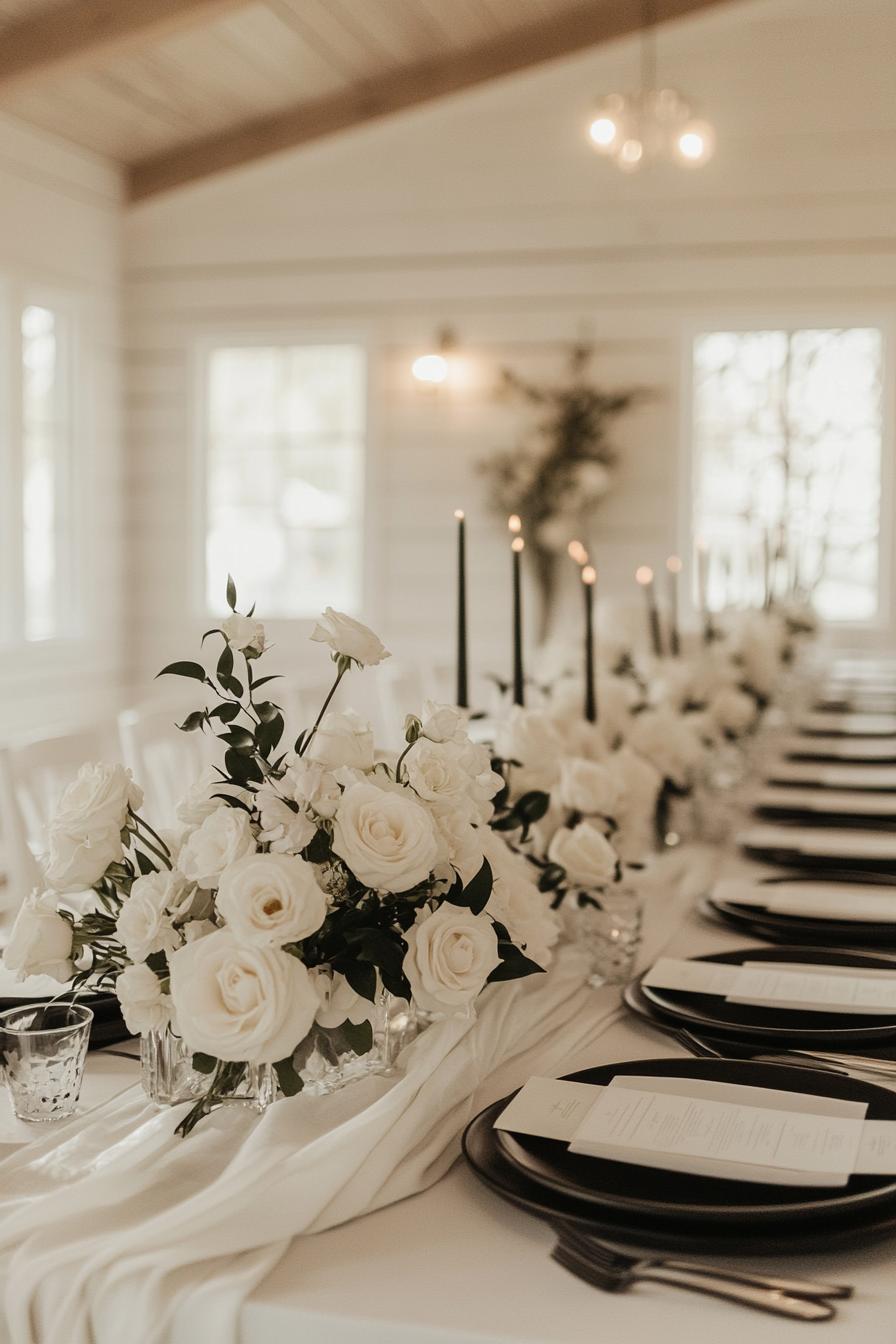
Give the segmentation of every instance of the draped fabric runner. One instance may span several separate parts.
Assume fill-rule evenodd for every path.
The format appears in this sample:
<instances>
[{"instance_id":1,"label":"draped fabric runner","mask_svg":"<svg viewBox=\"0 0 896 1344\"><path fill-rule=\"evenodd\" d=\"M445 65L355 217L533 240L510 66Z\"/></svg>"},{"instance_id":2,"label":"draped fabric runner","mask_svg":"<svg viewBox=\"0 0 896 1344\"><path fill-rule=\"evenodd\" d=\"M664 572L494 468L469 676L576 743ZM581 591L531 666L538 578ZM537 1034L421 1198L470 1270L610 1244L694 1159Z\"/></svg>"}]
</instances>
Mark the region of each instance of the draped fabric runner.
<instances>
[{"instance_id":1,"label":"draped fabric runner","mask_svg":"<svg viewBox=\"0 0 896 1344\"><path fill-rule=\"evenodd\" d=\"M445 1173L459 1152L459 1137L470 1116L535 1073L554 1074L587 1064L589 1048L620 1012L618 991L586 987L587 964L575 947L565 947L546 976L494 986L483 995L476 1019L448 1019L430 1026L405 1052L396 1078L370 1077L328 1097L282 1099L260 1117L242 1107L222 1108L183 1141L172 1134L184 1107L159 1111L135 1088L55 1134L50 1132L0 1163L0 1248L5 1254L5 1305L11 1344L120 1344L140 1321L140 1344L236 1344L240 1304L277 1262L294 1236L323 1230L424 1190ZM648 900L643 962L652 961L673 935L693 893L675 861L659 864Z\"/></svg>"}]
</instances>

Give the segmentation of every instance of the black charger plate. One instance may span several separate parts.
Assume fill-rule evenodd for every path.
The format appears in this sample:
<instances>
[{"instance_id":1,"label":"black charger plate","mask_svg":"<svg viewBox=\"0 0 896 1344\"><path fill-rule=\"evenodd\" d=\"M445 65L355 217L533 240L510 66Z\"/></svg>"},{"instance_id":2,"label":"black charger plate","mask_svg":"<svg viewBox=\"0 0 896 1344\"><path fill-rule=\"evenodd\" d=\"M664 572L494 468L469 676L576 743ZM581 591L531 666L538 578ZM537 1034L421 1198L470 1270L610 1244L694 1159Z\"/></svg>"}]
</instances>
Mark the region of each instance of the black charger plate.
<instances>
[{"instance_id":1,"label":"black charger plate","mask_svg":"<svg viewBox=\"0 0 896 1344\"><path fill-rule=\"evenodd\" d=\"M505 1158L527 1177L555 1193L574 1198L627 1217L708 1222L725 1225L745 1220L770 1222L837 1217L884 1204L896 1207L896 1176L853 1176L845 1187L798 1187L735 1181L676 1172L576 1154L563 1142L498 1130L495 1142ZM867 1119L896 1120L896 1094L884 1088L843 1076L788 1065L738 1060L695 1059L658 1059L607 1065L568 1075L568 1081L606 1086L614 1076L626 1074L704 1079L867 1103Z\"/></svg>"},{"instance_id":2,"label":"black charger plate","mask_svg":"<svg viewBox=\"0 0 896 1344\"><path fill-rule=\"evenodd\" d=\"M780 867L786 867L828 875L848 867L858 873L882 874L892 876L896 868L896 844L892 845L894 853L882 856L874 855L872 846L864 855L852 853L847 855L827 854L799 847L796 839L792 847L788 844L787 825L782 823L776 828L780 833L774 841L760 841L756 836L761 826L745 832L739 838L740 847L750 858ZM815 817L811 829L837 831L832 821L826 828L821 818ZM866 830L892 837L892 828L878 826ZM862 833L863 827L852 827L850 818L849 831ZM795 832L803 828L794 827Z\"/></svg>"},{"instance_id":3,"label":"black charger plate","mask_svg":"<svg viewBox=\"0 0 896 1344\"><path fill-rule=\"evenodd\" d=\"M791 1224L778 1236L770 1226L739 1223L728 1226L696 1222L670 1222L653 1218L637 1219L620 1216L573 1197L560 1195L533 1181L511 1164L498 1147L493 1123L509 1099L501 1100L483 1111L467 1126L462 1139L463 1154L476 1177L498 1197L531 1215L550 1223L557 1231L566 1223L621 1247L698 1255L748 1255L764 1257L828 1253L874 1243L896 1235L896 1211L884 1205L837 1219L824 1220L821 1224L800 1223L797 1237Z\"/></svg>"},{"instance_id":4,"label":"black charger plate","mask_svg":"<svg viewBox=\"0 0 896 1344\"><path fill-rule=\"evenodd\" d=\"M94 1015L90 1030L89 1051L98 1050L131 1038L132 1033L125 1026L121 1013L119 1001L114 994L105 993L90 995L79 995L77 1002L91 1009ZM32 1003L47 1003L51 1001L49 997L37 996L7 996L0 998L0 1012Z\"/></svg>"},{"instance_id":5,"label":"black charger plate","mask_svg":"<svg viewBox=\"0 0 896 1344\"><path fill-rule=\"evenodd\" d=\"M874 1049L884 1042L896 1042L896 1016L882 1019L879 1015L863 1015L805 1011L729 1003L722 996L690 993L646 987L642 978L636 982L641 997L654 1012L680 1026L719 1032L744 1040L790 1048ZM844 952L820 947L749 947L692 959L698 961L738 965L746 961L805 963L896 971L894 959L867 952Z\"/></svg>"},{"instance_id":6,"label":"black charger plate","mask_svg":"<svg viewBox=\"0 0 896 1344\"><path fill-rule=\"evenodd\" d=\"M777 913L760 908L717 899L710 895L698 907L702 913L716 922L721 919L730 926L773 942L823 946L869 948L896 946L896 921L861 921ZM828 882L856 885L893 887L893 880L881 874L840 872L827 876ZM758 885L772 887L783 883L790 885L816 885L818 879L803 876L789 875L762 879Z\"/></svg>"}]
</instances>

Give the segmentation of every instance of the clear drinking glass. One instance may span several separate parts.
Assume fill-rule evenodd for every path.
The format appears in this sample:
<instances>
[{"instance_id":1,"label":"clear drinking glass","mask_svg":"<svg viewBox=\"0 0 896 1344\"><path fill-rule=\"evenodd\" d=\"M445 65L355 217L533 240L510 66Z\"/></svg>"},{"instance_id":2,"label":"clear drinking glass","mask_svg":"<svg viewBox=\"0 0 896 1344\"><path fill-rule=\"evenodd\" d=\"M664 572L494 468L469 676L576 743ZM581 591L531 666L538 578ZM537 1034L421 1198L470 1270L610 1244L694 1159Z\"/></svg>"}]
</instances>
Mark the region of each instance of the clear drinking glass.
<instances>
[{"instance_id":1,"label":"clear drinking glass","mask_svg":"<svg viewBox=\"0 0 896 1344\"><path fill-rule=\"evenodd\" d=\"M0 1013L0 1054L11 1096L14 1113L21 1121L44 1122L67 1118L74 1114L79 1100L93 1014L89 1008L74 1002L24 1005Z\"/></svg>"},{"instance_id":2,"label":"clear drinking glass","mask_svg":"<svg viewBox=\"0 0 896 1344\"><path fill-rule=\"evenodd\" d=\"M636 956L640 945L643 902L640 892L626 882L604 891L591 893L582 892L572 898L577 901L572 920L575 941L588 952L591 962L591 974L587 983L594 987L625 984L632 978Z\"/></svg>"}]
</instances>

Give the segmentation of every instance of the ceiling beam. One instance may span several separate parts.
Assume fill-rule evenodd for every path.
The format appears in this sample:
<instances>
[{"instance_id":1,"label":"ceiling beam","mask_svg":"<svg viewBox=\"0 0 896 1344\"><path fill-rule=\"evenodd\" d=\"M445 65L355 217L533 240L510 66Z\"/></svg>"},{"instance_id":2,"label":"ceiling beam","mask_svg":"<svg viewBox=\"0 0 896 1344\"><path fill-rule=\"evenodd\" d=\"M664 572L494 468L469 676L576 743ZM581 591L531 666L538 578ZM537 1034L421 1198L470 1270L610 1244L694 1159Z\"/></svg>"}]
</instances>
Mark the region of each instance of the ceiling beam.
<instances>
[{"instance_id":1,"label":"ceiling beam","mask_svg":"<svg viewBox=\"0 0 896 1344\"><path fill-rule=\"evenodd\" d=\"M185 26L211 20L220 14L244 4L249 0L64 0L60 4L38 12L34 17L18 19L0 31L0 93L20 88L60 69L73 68L94 62L128 45L162 37Z\"/></svg>"},{"instance_id":2,"label":"ceiling beam","mask_svg":"<svg viewBox=\"0 0 896 1344\"><path fill-rule=\"evenodd\" d=\"M473 47L401 67L376 79L357 83L334 95L301 103L140 160L128 168L130 201L137 201L283 150L305 145L335 133L531 67L639 31L643 22L643 0L593 0L545 21L530 24ZM728 0L653 0L654 21L661 23L732 1Z\"/></svg>"}]
</instances>

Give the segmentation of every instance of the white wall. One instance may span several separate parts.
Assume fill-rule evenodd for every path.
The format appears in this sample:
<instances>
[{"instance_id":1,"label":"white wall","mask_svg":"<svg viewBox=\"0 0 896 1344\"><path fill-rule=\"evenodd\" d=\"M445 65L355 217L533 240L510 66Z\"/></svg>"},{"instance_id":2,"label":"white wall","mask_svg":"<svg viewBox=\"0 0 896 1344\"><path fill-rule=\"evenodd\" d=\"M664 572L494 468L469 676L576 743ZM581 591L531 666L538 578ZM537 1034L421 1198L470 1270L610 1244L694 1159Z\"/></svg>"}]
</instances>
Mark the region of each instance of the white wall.
<instances>
[{"instance_id":1,"label":"white wall","mask_svg":"<svg viewBox=\"0 0 896 1344\"><path fill-rule=\"evenodd\" d=\"M896 42L896 5L879 0L743 0L664 30L659 49L660 76L702 100L718 129L718 156L698 174L669 167L627 179L592 154L581 133L594 96L636 82L636 47L628 41L478 90L146 203L130 212L127 224L128 401L133 535L131 670L141 684L165 658L190 651L201 621L186 599L191 550L192 342L212 329L248 330L273 321L289 329L361 330L373 348L373 565L367 615L396 652L420 647L451 656L451 511L461 504L471 517L472 639L478 665L502 670L507 660L507 539L483 511L473 464L488 448L514 441L519 413L496 398L497 369L505 362L527 376L559 376L562 344L585 334L597 342L597 374L605 384L640 383L657 389L657 400L620 424L621 473L617 489L599 517L598 564L606 587L626 583L637 562L659 563L681 538L680 471L684 335L695 322L802 317L817 321L891 318L896 306L896 101L890 56ZM456 328L465 360L466 386L435 399L411 384L407 364L446 322Z\"/></svg>"},{"instance_id":2,"label":"white wall","mask_svg":"<svg viewBox=\"0 0 896 1344\"><path fill-rule=\"evenodd\" d=\"M106 709L121 684L122 650L123 460L120 427L120 335L121 205L120 174L111 165L33 130L12 119L0 116L0 285L33 286L71 298L84 344L78 355L79 384L75 396L83 414L76 459L79 496L89 502L88 512L75 522L86 550L83 601L85 627L77 640L0 649L0 739L85 719Z\"/></svg>"}]
</instances>

